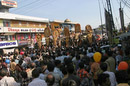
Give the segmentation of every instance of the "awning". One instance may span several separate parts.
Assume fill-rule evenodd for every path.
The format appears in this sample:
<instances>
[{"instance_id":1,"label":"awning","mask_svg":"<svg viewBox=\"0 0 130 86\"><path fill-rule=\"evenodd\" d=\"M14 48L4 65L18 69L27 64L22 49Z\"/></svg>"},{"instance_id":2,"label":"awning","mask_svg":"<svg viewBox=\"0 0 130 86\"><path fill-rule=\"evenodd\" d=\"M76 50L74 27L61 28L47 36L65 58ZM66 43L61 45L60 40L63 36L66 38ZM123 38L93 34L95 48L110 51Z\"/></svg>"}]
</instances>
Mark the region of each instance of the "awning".
<instances>
[{"instance_id":1,"label":"awning","mask_svg":"<svg viewBox=\"0 0 130 86\"><path fill-rule=\"evenodd\" d=\"M14 35L16 33L5 33L2 35Z\"/></svg>"}]
</instances>

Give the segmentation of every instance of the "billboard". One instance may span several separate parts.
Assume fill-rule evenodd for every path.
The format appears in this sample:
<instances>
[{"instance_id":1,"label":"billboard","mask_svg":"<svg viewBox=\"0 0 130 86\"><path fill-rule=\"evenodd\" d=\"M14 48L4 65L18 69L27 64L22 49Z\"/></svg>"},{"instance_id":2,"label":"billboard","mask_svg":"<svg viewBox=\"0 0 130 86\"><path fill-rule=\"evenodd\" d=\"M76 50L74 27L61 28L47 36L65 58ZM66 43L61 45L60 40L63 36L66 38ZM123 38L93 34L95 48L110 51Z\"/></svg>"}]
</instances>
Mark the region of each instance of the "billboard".
<instances>
[{"instance_id":1,"label":"billboard","mask_svg":"<svg viewBox=\"0 0 130 86\"><path fill-rule=\"evenodd\" d=\"M8 0L1 0L1 4L2 6L11 7L15 7L16 9L17 6L17 2L16 1Z\"/></svg>"}]
</instances>

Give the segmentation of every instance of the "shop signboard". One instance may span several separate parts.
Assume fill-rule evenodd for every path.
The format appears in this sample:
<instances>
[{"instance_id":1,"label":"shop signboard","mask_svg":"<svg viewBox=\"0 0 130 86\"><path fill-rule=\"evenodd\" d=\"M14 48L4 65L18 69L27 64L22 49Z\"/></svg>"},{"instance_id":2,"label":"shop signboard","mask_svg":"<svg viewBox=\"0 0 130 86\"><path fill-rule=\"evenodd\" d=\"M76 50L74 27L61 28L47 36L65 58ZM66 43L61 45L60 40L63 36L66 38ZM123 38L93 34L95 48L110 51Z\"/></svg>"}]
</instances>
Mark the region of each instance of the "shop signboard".
<instances>
[{"instance_id":1,"label":"shop signboard","mask_svg":"<svg viewBox=\"0 0 130 86\"><path fill-rule=\"evenodd\" d=\"M23 41L18 41L18 45L20 46L24 45L28 45L28 41L26 40L21 40Z\"/></svg>"},{"instance_id":2,"label":"shop signboard","mask_svg":"<svg viewBox=\"0 0 130 86\"><path fill-rule=\"evenodd\" d=\"M1 0L1 4L2 6L11 7L15 7L16 9L17 6L17 2L16 1L8 0Z\"/></svg>"},{"instance_id":3,"label":"shop signboard","mask_svg":"<svg viewBox=\"0 0 130 86\"><path fill-rule=\"evenodd\" d=\"M2 32L10 32L21 33L25 32L24 33L37 32L44 32L44 28L16 28L8 27L4 27L4 31Z\"/></svg>"},{"instance_id":4,"label":"shop signboard","mask_svg":"<svg viewBox=\"0 0 130 86\"><path fill-rule=\"evenodd\" d=\"M0 49L13 47L18 47L18 45L17 40L13 40L11 41L0 41Z\"/></svg>"}]
</instances>

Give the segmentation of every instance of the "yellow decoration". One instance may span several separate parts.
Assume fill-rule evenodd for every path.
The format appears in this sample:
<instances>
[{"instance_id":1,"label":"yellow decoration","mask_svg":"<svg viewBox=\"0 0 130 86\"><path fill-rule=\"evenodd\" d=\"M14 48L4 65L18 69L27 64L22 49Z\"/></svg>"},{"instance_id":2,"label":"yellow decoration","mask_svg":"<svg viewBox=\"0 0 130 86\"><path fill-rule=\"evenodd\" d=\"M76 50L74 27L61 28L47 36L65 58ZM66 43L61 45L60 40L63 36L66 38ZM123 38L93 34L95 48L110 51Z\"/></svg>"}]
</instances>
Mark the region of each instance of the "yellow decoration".
<instances>
[{"instance_id":1,"label":"yellow decoration","mask_svg":"<svg viewBox=\"0 0 130 86\"><path fill-rule=\"evenodd\" d=\"M95 55L93 57L95 62L100 62L102 56L101 53L97 52L93 54Z\"/></svg>"}]
</instances>

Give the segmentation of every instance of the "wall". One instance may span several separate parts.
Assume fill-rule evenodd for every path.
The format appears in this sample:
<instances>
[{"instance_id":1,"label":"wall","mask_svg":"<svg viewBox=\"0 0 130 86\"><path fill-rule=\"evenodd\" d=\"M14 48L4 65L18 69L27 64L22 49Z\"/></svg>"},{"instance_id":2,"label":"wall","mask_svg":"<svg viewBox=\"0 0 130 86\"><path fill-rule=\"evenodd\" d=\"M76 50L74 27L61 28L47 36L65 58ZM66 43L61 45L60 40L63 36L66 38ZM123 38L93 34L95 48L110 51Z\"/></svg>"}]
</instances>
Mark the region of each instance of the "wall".
<instances>
[{"instance_id":1,"label":"wall","mask_svg":"<svg viewBox=\"0 0 130 86\"><path fill-rule=\"evenodd\" d=\"M33 22L23 21L11 20L10 24L11 22L11 27L16 27L29 28L46 28L46 24L44 23L37 22Z\"/></svg>"}]
</instances>

